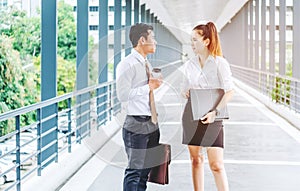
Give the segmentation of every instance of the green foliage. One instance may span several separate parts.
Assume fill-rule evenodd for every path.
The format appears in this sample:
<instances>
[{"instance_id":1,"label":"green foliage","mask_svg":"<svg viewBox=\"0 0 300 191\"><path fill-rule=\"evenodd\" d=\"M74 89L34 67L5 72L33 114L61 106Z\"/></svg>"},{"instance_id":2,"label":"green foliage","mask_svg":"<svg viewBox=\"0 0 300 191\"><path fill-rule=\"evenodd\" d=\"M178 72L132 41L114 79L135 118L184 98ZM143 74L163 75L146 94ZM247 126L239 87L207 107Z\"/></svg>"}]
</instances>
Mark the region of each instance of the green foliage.
<instances>
[{"instance_id":1,"label":"green foliage","mask_svg":"<svg viewBox=\"0 0 300 191\"><path fill-rule=\"evenodd\" d=\"M67 60L74 60L76 57L76 30L75 21L73 13L73 7L67 4L63 1L59 1L58 6L58 54L63 58Z\"/></svg>"},{"instance_id":2,"label":"green foliage","mask_svg":"<svg viewBox=\"0 0 300 191\"><path fill-rule=\"evenodd\" d=\"M19 51L22 59L28 55L35 56L39 56L41 49L41 22L40 15L37 17L27 17L25 12L17 9L12 7L7 9L0 9L0 34L3 34L7 36L12 37L13 41L13 48ZM74 60L76 57L76 29L72 6L68 5L63 1L58 1L58 42L57 41L58 50L57 51L60 56L67 60Z\"/></svg>"},{"instance_id":3,"label":"green foliage","mask_svg":"<svg viewBox=\"0 0 300 191\"><path fill-rule=\"evenodd\" d=\"M58 56L57 67L57 77L58 75L57 84L57 92L58 96L61 95L72 92L75 88L76 74L76 69L75 62L71 61L64 60L63 58L59 57ZM40 79L41 57L37 57L34 61L35 70L36 70L37 77L35 82L38 88L39 89L40 89L41 83ZM58 109L60 110L67 107L67 101L59 103L59 107Z\"/></svg>"},{"instance_id":4,"label":"green foliage","mask_svg":"<svg viewBox=\"0 0 300 191\"><path fill-rule=\"evenodd\" d=\"M39 102L41 82L40 76L41 60L40 56L41 50L41 18L39 14L37 17L27 17L25 12L19 10L12 7L0 10L0 114L5 112L38 102ZM62 1L58 1L58 32L57 51L58 55L57 72L57 89L58 95L60 95L74 91L76 76L76 67L75 63L76 57L76 30L75 21L73 13L73 7L67 4ZM0 136L14 130L14 120L0 122ZM34 113L29 113L21 117L21 125L27 125L34 121L36 117ZM35 66L33 70L24 70L23 66L30 66L32 62ZM66 101L59 104L59 109L66 107ZM89 44L93 44L92 39Z\"/></svg>"},{"instance_id":5,"label":"green foliage","mask_svg":"<svg viewBox=\"0 0 300 191\"><path fill-rule=\"evenodd\" d=\"M21 11L13 7L9 7L6 9L0 9L0 30L0 34L2 34L8 36L13 36L15 27L17 23L19 23L22 18L24 18L26 14L24 11Z\"/></svg>"},{"instance_id":6,"label":"green foliage","mask_svg":"<svg viewBox=\"0 0 300 191\"><path fill-rule=\"evenodd\" d=\"M88 57L89 67L89 86L94 85L96 85L98 82L98 62L95 62L95 60L98 60L98 45L94 46L94 40L92 36L90 39L89 37L89 53Z\"/></svg>"},{"instance_id":7,"label":"green foliage","mask_svg":"<svg viewBox=\"0 0 300 191\"><path fill-rule=\"evenodd\" d=\"M38 18L32 18L24 17L20 22L16 23L13 36L14 38L13 46L14 44L14 49L19 51L23 59L26 55L37 56L39 55L41 50L40 46L41 42L40 41L41 37L40 32L40 19Z\"/></svg>"},{"instance_id":8,"label":"green foliage","mask_svg":"<svg viewBox=\"0 0 300 191\"><path fill-rule=\"evenodd\" d=\"M76 69L75 62L64 60L63 58L59 57L58 60L57 70L58 74L58 82L57 87L58 95L62 95L66 93L69 93L75 90L76 73ZM64 109L62 108L67 108L67 101L65 101L60 103L59 104L59 110Z\"/></svg>"},{"instance_id":9,"label":"green foliage","mask_svg":"<svg viewBox=\"0 0 300 191\"><path fill-rule=\"evenodd\" d=\"M275 80L275 88L273 88L272 93L272 100L273 100L277 103L281 103L289 105L290 103L290 85L291 81L286 79L284 79L280 77L276 77Z\"/></svg>"},{"instance_id":10,"label":"green foliage","mask_svg":"<svg viewBox=\"0 0 300 191\"><path fill-rule=\"evenodd\" d=\"M32 83L34 80L35 76L23 70L21 66L21 62L19 53L13 49L12 44L12 39L2 35L0 35L0 101L1 105L0 111L3 112L10 110L16 109L26 105L29 105L36 102L38 100L35 87ZM13 127L10 126L7 128L9 121L4 121L0 123L0 134L6 133L10 131ZM28 124L35 119L35 115L30 114L22 116L21 120L21 124Z\"/></svg>"},{"instance_id":11,"label":"green foliage","mask_svg":"<svg viewBox=\"0 0 300 191\"><path fill-rule=\"evenodd\" d=\"M285 79L280 77L276 77L275 80L275 86L272 90L272 100L273 100L277 103L281 103L285 104L290 105L290 93L291 89L290 84L291 84L291 80ZM286 76L292 77L292 64L293 63L289 62L286 67ZM279 70L277 67L276 71L278 72Z\"/></svg>"},{"instance_id":12,"label":"green foliage","mask_svg":"<svg viewBox=\"0 0 300 191\"><path fill-rule=\"evenodd\" d=\"M13 48L20 53L22 59L24 59L27 55L36 56L40 54L40 18L32 18L34 17L28 18L25 12L12 7L7 9L2 9L0 12L0 22L2 23L0 29L0 34L3 34L12 38Z\"/></svg>"}]
</instances>

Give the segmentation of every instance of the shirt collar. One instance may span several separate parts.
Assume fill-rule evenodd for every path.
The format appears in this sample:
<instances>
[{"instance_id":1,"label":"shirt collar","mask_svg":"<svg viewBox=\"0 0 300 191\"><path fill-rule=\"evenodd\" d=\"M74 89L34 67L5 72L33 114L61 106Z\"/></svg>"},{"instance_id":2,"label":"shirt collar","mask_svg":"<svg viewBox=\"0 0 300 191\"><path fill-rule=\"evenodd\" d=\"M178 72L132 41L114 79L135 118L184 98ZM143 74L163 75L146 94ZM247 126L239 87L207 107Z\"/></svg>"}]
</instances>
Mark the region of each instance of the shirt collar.
<instances>
[{"instance_id":1,"label":"shirt collar","mask_svg":"<svg viewBox=\"0 0 300 191\"><path fill-rule=\"evenodd\" d=\"M210 62L214 62L215 60L215 58L211 55L209 55L206 61L206 63ZM193 59L192 59L194 63L198 65L199 63L199 58L197 54Z\"/></svg>"},{"instance_id":2,"label":"shirt collar","mask_svg":"<svg viewBox=\"0 0 300 191\"><path fill-rule=\"evenodd\" d=\"M209 55L206 62L214 62L215 61L215 57L211 55Z\"/></svg>"},{"instance_id":3,"label":"shirt collar","mask_svg":"<svg viewBox=\"0 0 300 191\"><path fill-rule=\"evenodd\" d=\"M142 63L145 63L145 60L147 60L147 57L145 58L137 51L134 49L132 49L132 53L135 57L135 59L136 57L138 61Z\"/></svg>"}]
</instances>

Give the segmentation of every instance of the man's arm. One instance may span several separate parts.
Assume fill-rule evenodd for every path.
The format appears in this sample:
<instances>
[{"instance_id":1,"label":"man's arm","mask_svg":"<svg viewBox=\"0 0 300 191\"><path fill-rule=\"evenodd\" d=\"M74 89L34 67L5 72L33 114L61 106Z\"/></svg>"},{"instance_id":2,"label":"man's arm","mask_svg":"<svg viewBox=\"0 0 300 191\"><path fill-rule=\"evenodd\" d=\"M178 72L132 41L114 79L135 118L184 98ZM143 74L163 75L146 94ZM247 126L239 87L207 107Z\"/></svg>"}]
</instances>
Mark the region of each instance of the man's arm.
<instances>
[{"instance_id":1,"label":"man's arm","mask_svg":"<svg viewBox=\"0 0 300 191\"><path fill-rule=\"evenodd\" d=\"M149 93L150 89L148 84L135 88L132 88L132 83L133 77L136 75L133 67L132 69L129 64L121 63L117 66L116 75L116 83L117 95L118 99L122 102L126 102L130 100L133 100L141 96L149 95Z\"/></svg>"}]
</instances>

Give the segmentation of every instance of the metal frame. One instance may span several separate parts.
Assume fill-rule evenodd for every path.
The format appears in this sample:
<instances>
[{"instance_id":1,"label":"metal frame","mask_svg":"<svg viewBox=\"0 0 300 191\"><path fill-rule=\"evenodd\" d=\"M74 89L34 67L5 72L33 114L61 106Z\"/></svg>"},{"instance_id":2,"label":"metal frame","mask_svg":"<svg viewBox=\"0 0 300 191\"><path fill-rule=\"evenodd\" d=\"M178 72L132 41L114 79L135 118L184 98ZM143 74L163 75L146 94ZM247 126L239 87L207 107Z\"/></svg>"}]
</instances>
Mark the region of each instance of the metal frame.
<instances>
[{"instance_id":1,"label":"metal frame","mask_svg":"<svg viewBox=\"0 0 300 191\"><path fill-rule=\"evenodd\" d=\"M10 138L15 137L16 141L15 148L0 157L0 159L14 152L16 157L16 164L12 165L7 171L0 173L1 176L15 169L17 179L6 190L12 189L21 190L21 183L25 178L30 177L36 170L39 177L48 164L59 161L60 153L64 151L71 152L74 144L80 144L85 137L91 136L92 128L98 129L112 119L112 116L119 112L121 108L116 96L115 89L115 81L108 82L107 68L108 52L108 4L107 0L99 0L99 43L99 51L98 80L99 84L88 88L88 12L89 8L88 1L77 0L77 58L76 65L77 69L76 84L76 91L71 93L56 97L56 65L57 33L56 29L57 25L56 1L42 0L42 74L43 78L42 83L43 92L42 97L42 102L11 111L0 115L0 121L11 120L15 120L16 131L6 135L0 138L2 141ZM134 18L135 22L143 21L154 22L159 31L164 33L160 36L161 43L167 43L162 52L170 54L164 54L164 62L155 64L164 68L164 76L166 76L175 70L177 65L182 65L181 61L173 61L176 59L180 59L182 55L180 42L161 24L150 10L145 11L146 5L139 5L139 0L134 0ZM20 118L24 113L32 112L36 113L37 118L35 122L27 126L21 126L20 122ZM115 11L117 15L114 29L121 31L121 0L115 0L116 4ZM36 136L26 143L20 143L23 130L28 130L33 128L36 129ZM36 144L36 150L25 159L21 157L21 152L24 147L31 144ZM25 173L21 173L21 168L24 163L36 157L35 165ZM130 26L131 16L131 0L126 0L127 5L126 26ZM62 111L58 111L58 102L68 102L67 107ZM115 40L115 47L121 47L121 41L116 42L122 38L115 33L115 37L120 39ZM67 127L64 135L59 137L62 124ZM65 145L59 148L59 143L65 139ZM63 124L59 123L62 118L68 119ZM95 117L97 118L96 125L93 125Z\"/></svg>"},{"instance_id":2,"label":"metal frame","mask_svg":"<svg viewBox=\"0 0 300 191\"><path fill-rule=\"evenodd\" d=\"M299 43L294 43L299 41L299 35L296 35L300 28L300 24L294 20L293 33L293 77L286 76L286 11L286 0L279 1L279 25L278 30L276 27L275 18L276 6L275 1L269 1L270 4L269 9L269 26L267 29L266 18L267 9L266 4L266 0L252 0L245 6L249 8L248 14L250 19L249 28L249 49L249 67L243 67L246 65L232 65L234 76L254 88L258 90L263 94L268 96L275 102L283 105L298 113L300 112L299 83L299 78L300 74L299 69ZM300 5L299 1L294 1L293 8L294 19L295 18L299 17ZM269 63L266 62L266 42L267 44L266 33L269 28ZM277 30L279 31L279 52L276 51L276 40ZM254 2L255 4L255 26L253 29L253 12ZM279 58L279 64L278 66L275 59L278 54ZM260 34L262 38L259 38L259 26L261 26ZM255 40L253 37L253 33L255 30ZM261 7L260 14L259 13L259 7ZM255 49L255 54L253 54L253 49ZM253 59L255 60L254 64L252 63Z\"/></svg>"},{"instance_id":3,"label":"metal frame","mask_svg":"<svg viewBox=\"0 0 300 191\"><path fill-rule=\"evenodd\" d=\"M94 122L94 116L82 122L81 125L75 124L76 120L81 117L84 113L71 117L71 114L75 114L78 108L87 103L91 106L90 110L86 111L86 113L96 113L95 111L98 106L95 101L91 101L105 95L105 96L110 95L111 97L104 103L107 107L103 112L108 112L115 107L119 107L120 103L119 102L115 103L112 102L115 98L113 94L106 92L101 95L97 95L94 93L106 86L109 91L114 91L113 86L114 88L115 81L104 83L90 87L74 92L57 97L35 104L11 111L0 115L0 121L15 120L15 125L16 131L0 138L1 143L2 141L15 137L16 139L16 147L1 155L0 159L4 158L14 151L16 154L16 163L6 171L0 173L0 177L7 173L16 169L16 181L9 186L6 190L9 190L15 187L17 191L21 190L21 184L22 180L31 175L37 170L40 176L43 168L44 170L45 165L53 161L60 156L59 154L68 148L68 152L71 152L72 145L78 143L93 131L91 129L80 136L80 141L74 138L73 135L82 132L82 128L86 125ZM48 120L54 120L58 121L65 113L68 117L67 126L68 124L68 131L60 138L57 137L49 143L42 145L40 140L44 140L52 132L58 133L59 126L55 125L51 126L47 131L42 132L42 124ZM68 101L68 108L60 112L45 118L41 118L41 109L53 105L58 105L58 102ZM37 112L37 120L30 125L23 127L20 123L20 116L32 112ZM37 146L37 150L25 159L20 158L22 155L20 151L27 145L35 143ZM19 142L24 130L36 129L36 136L27 142L22 144ZM71 106L71 102L81 96L87 94L96 95L86 102L80 103L82 105L77 105ZM27 161L35 157L37 156L36 164L32 166L30 170L25 173L21 172L21 166ZM51 147L56 147L56 152L52 153L46 160L41 160L40 155L46 150ZM98 128L102 124L110 120L112 116L107 116L104 120L104 122L93 125L93 128ZM66 144L62 147L58 149L58 143L63 139L67 140ZM114 110L118 113L121 110ZM58 160L54 161L58 163Z\"/></svg>"},{"instance_id":4,"label":"metal frame","mask_svg":"<svg viewBox=\"0 0 300 191\"><path fill-rule=\"evenodd\" d=\"M57 1L52 1L42 0L41 17L42 22L41 23L41 79L41 99L42 101L50 99L57 96L57 86L56 82L57 74L56 67L57 69ZM53 145L46 150L38 156L39 165L43 168L42 163L48 160L53 153L57 153L56 145ZM41 118L44 119L56 113L57 113L57 108L54 104L46 107L41 108ZM43 121L42 125L41 133L47 132L53 125L57 125L57 121L54 119L50 119L52 120ZM48 136L43 139L40 143L42 147L53 141L57 136L57 132L51 132ZM19 189L19 183L16 189ZM57 159L52 160L58 160Z\"/></svg>"}]
</instances>

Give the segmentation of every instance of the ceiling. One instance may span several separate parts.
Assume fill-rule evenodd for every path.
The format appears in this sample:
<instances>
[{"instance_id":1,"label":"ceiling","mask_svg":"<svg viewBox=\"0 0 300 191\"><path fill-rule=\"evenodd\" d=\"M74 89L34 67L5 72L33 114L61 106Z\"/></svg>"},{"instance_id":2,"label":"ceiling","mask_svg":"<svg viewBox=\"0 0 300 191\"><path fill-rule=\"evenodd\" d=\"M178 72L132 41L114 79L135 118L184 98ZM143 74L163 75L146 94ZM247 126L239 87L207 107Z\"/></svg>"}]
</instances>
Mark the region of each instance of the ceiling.
<instances>
[{"instance_id":1,"label":"ceiling","mask_svg":"<svg viewBox=\"0 0 300 191\"><path fill-rule=\"evenodd\" d=\"M203 23L207 24L207 21L213 21L216 25L219 32L243 6L248 0L140 0L141 4L146 3L146 9L150 9L150 12L157 16L158 20L162 22L172 33L176 35L179 40L184 44L190 42L190 33L193 27L199 24Z\"/></svg>"}]
</instances>

